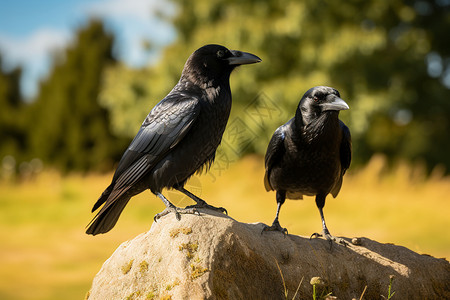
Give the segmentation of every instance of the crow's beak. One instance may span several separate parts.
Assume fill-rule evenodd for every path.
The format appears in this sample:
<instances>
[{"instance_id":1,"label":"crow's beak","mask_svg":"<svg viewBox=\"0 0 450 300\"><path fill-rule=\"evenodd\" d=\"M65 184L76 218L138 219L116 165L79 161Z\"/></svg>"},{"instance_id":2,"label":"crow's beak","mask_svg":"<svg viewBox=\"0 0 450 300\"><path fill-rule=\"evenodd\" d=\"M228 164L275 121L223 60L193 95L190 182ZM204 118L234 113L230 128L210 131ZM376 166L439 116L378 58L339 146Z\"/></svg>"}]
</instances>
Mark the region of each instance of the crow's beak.
<instances>
[{"instance_id":1,"label":"crow's beak","mask_svg":"<svg viewBox=\"0 0 450 300\"><path fill-rule=\"evenodd\" d=\"M234 55L231 57L227 58L229 65L236 65L251 64L261 62L261 59L255 55L248 53L236 50L230 50L230 52Z\"/></svg>"},{"instance_id":2,"label":"crow's beak","mask_svg":"<svg viewBox=\"0 0 450 300\"><path fill-rule=\"evenodd\" d=\"M332 100L330 102L326 102L319 105L322 107L322 111L333 111L348 110L349 108L348 104L343 100L340 98L336 96L334 96Z\"/></svg>"}]
</instances>

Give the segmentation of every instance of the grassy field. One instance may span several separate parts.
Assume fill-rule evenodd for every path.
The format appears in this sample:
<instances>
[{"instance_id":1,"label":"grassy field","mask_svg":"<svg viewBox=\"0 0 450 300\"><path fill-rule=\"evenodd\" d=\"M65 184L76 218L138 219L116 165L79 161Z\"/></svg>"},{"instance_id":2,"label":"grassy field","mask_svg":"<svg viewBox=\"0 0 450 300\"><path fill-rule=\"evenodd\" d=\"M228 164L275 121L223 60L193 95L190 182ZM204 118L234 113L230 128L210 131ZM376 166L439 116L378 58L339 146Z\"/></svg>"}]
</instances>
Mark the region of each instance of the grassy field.
<instances>
[{"instance_id":1,"label":"grassy field","mask_svg":"<svg viewBox=\"0 0 450 300\"><path fill-rule=\"evenodd\" d=\"M155 213L164 209L162 202L148 191L134 198L124 212L116 227L108 234L94 237L85 235L84 228L91 218L90 208L111 179L111 174L82 176L74 175L62 177L56 173L46 172L34 181L17 184L0 182L0 299L82 299L90 287L93 278L103 263L121 243L150 228ZM346 176L342 190L337 199L329 198L324 209L327 224L332 234L347 237L363 236L383 242L403 245L417 252L450 259L450 236L446 231L450 226L450 200L450 178L441 176L436 171L426 180L420 167L414 168L401 164L391 172L385 172L384 159L375 156L366 168ZM262 222L271 225L276 209L275 192L266 193L263 184L263 157L250 156L220 172L213 167L211 175L191 178L188 187L213 205L227 207L230 216L242 222ZM307 236L321 229L320 217L313 198L308 197L303 201L287 201L281 210L280 221L281 225L288 228L290 233ZM187 205L192 203L176 192L168 192L168 197L178 205Z\"/></svg>"}]
</instances>

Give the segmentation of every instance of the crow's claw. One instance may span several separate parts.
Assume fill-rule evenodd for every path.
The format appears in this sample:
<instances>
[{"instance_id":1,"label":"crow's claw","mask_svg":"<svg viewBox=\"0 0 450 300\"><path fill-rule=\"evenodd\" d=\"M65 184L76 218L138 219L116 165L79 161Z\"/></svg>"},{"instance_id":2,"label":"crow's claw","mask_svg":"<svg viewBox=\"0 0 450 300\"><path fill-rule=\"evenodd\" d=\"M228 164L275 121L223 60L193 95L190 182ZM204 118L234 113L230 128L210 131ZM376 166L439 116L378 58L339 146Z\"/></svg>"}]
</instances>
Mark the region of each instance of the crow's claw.
<instances>
[{"instance_id":1,"label":"crow's claw","mask_svg":"<svg viewBox=\"0 0 450 300\"><path fill-rule=\"evenodd\" d=\"M155 215L154 217L154 221L156 222L162 217L172 212L175 213L176 218L179 222L181 219L181 214L196 214L200 215L199 211L195 208L188 208L190 207L185 208L181 208L173 206L169 206L161 212Z\"/></svg>"},{"instance_id":2,"label":"crow's claw","mask_svg":"<svg viewBox=\"0 0 450 300\"><path fill-rule=\"evenodd\" d=\"M228 215L228 213L226 209L222 207L216 207L208 204L204 201L200 202L196 203L198 204L187 206L186 209L194 209L198 212L197 208L198 209L201 208L208 209L221 212L222 213L226 213L224 214ZM199 213L198 213L199 215L201 214Z\"/></svg>"},{"instance_id":3,"label":"crow's claw","mask_svg":"<svg viewBox=\"0 0 450 300\"><path fill-rule=\"evenodd\" d=\"M285 237L288 233L288 230L285 228L281 227L280 223L276 220L275 220L271 226L264 225L263 230L262 228L261 234L266 231L278 231L283 233Z\"/></svg>"},{"instance_id":4,"label":"crow's claw","mask_svg":"<svg viewBox=\"0 0 450 300\"><path fill-rule=\"evenodd\" d=\"M348 243L343 239L338 237L333 236L328 232L324 232L320 233L313 233L310 237L310 239L314 238L323 237L330 242L330 251L332 248L333 242L343 245L343 246L347 247Z\"/></svg>"}]
</instances>

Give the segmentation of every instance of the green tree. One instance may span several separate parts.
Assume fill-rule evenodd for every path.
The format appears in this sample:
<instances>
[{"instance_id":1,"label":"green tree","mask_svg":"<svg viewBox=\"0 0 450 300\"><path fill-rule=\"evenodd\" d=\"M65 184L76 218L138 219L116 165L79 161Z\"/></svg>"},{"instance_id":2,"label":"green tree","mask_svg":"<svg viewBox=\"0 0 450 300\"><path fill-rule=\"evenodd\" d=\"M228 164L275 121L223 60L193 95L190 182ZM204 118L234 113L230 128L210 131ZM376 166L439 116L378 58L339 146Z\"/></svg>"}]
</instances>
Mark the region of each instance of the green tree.
<instances>
[{"instance_id":1,"label":"green tree","mask_svg":"<svg viewBox=\"0 0 450 300\"><path fill-rule=\"evenodd\" d=\"M341 113L341 118L349 125L353 136L355 164L366 162L374 153L381 152L393 159L404 158L409 160L424 159L432 166L440 162L450 168L450 142L448 135L450 112L450 52L448 40L450 29L449 4L445 1L385 1L369 0L335 1L329 0L277 1L175 0L179 13L167 21L173 22L178 34L175 42L163 50L161 60L146 70L131 70L121 66L108 70L100 100L112 113L116 132L133 136L138 128L137 120L141 120L151 107L167 94L178 79L185 60L192 51L206 43L220 43L232 49L249 51L261 57L264 62L232 75L231 82L234 102L229 125L236 119L240 127L245 127L239 140L227 140L227 131L224 137L227 145L238 154L250 152L264 153L269 139L275 128L289 119L293 114L302 94L311 87L318 85L329 85L337 88L350 106L350 110ZM255 120L254 114L267 99L276 113ZM438 71L432 69L433 58L435 65Z\"/></svg>"},{"instance_id":2,"label":"green tree","mask_svg":"<svg viewBox=\"0 0 450 300\"><path fill-rule=\"evenodd\" d=\"M72 44L63 52L57 60L47 79L41 83L39 93L33 105L28 125L33 154L42 159L64 170L82 170L107 168L111 167L113 161L117 160L123 149L124 139L119 139L111 133L109 125L109 112L98 104L98 97L102 73L106 67L117 63L112 55L113 36L105 31L103 24L99 21L94 20L84 27L79 29Z\"/></svg>"},{"instance_id":3,"label":"green tree","mask_svg":"<svg viewBox=\"0 0 450 300\"><path fill-rule=\"evenodd\" d=\"M22 99L20 92L20 84L21 68L15 68L10 71L4 70L1 57L0 55L0 138L0 160L7 155L11 155L20 160L23 156L26 148L27 138L25 127L25 120L23 116L26 106Z\"/></svg>"}]
</instances>

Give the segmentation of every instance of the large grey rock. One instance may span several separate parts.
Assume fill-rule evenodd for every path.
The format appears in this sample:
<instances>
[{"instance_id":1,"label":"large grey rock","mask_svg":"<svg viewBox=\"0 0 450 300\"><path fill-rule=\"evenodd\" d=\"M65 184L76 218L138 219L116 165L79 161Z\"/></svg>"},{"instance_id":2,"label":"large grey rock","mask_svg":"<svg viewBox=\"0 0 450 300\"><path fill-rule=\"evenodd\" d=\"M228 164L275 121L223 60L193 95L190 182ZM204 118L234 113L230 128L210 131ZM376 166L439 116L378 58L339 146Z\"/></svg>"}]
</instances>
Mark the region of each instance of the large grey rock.
<instances>
[{"instance_id":1,"label":"large grey rock","mask_svg":"<svg viewBox=\"0 0 450 300\"><path fill-rule=\"evenodd\" d=\"M209 211L202 211L202 216L182 215L179 222L172 213L152 225L150 231L122 244L104 264L94 279L88 299L281 299L293 299L295 292L299 286L295 299L312 299L313 288L310 282L313 277L317 277L316 293L331 293L339 299L359 299L365 288L364 299L382 299L381 295L386 296L391 275L395 276L392 285L395 295L393 299L450 299L450 265L448 261L418 254L404 247L388 244L382 244L367 238L361 238L361 246L351 245L346 247L335 244L331 250L327 241L292 235L283 236L280 232L261 232L263 225L241 223L226 216Z\"/></svg>"}]
</instances>

